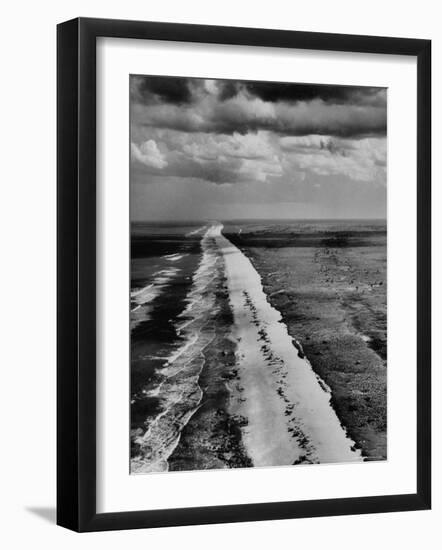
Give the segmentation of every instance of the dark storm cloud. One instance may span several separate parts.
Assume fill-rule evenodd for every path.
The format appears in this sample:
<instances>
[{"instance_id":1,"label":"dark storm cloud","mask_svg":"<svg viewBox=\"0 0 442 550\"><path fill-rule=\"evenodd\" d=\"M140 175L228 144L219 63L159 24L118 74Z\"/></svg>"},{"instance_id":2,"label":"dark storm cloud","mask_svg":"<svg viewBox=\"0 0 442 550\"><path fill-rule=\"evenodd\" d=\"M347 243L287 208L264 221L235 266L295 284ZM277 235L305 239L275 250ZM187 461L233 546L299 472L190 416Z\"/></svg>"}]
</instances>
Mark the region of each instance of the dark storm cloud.
<instances>
[{"instance_id":1,"label":"dark storm cloud","mask_svg":"<svg viewBox=\"0 0 442 550\"><path fill-rule=\"evenodd\" d=\"M219 93L219 97L221 101L227 100L237 95L242 87L240 83L233 81L229 81L219 81L218 83Z\"/></svg>"},{"instance_id":2,"label":"dark storm cloud","mask_svg":"<svg viewBox=\"0 0 442 550\"><path fill-rule=\"evenodd\" d=\"M190 121L170 119L156 122L154 126L158 128L182 131L188 133L215 133L232 135L236 133L243 135L250 133L255 133L262 130L272 132L282 136L298 136L315 135L332 136L341 138L358 139L376 136L386 136L386 123L377 117L367 121L363 117L359 117L354 122L340 123L335 120L331 122L325 118L321 121L316 120L311 125L307 122L298 124L282 120L275 122L268 120L261 121L257 120L247 120L231 121L227 120L219 121L214 120L203 124L195 124ZM147 129L154 125L150 121L143 125Z\"/></svg>"},{"instance_id":3,"label":"dark storm cloud","mask_svg":"<svg viewBox=\"0 0 442 550\"><path fill-rule=\"evenodd\" d=\"M284 136L303 136L312 134L345 138L361 138L371 136L386 136L386 109L373 106L361 106L326 104L317 100L306 103L299 103L292 106L281 102L273 104L259 100L250 101L243 96L237 96L228 101L222 102L206 102L189 106L165 105L139 106L132 109L132 119L138 127L171 129L187 133L243 134L255 133L261 130L272 132Z\"/></svg>"},{"instance_id":4,"label":"dark storm cloud","mask_svg":"<svg viewBox=\"0 0 442 550\"><path fill-rule=\"evenodd\" d=\"M292 103L319 100L329 104L369 105L376 106L386 106L386 89L375 87L345 86L298 83L257 82L247 81L215 80L218 99L224 101L231 99L241 93L245 93L249 96L258 98L266 102L285 102ZM150 76L133 75L131 83L131 99L141 103L161 102L179 105L189 103L197 99L198 93L204 89L204 79L176 77Z\"/></svg>"},{"instance_id":5,"label":"dark storm cloud","mask_svg":"<svg viewBox=\"0 0 442 550\"><path fill-rule=\"evenodd\" d=\"M300 136L313 134L343 138L363 138L369 136L386 136L386 90L382 88L281 83L233 81L170 77L131 76L132 119L134 126L149 128L163 128L189 133L246 134L263 130L283 135Z\"/></svg>"},{"instance_id":6,"label":"dark storm cloud","mask_svg":"<svg viewBox=\"0 0 442 550\"><path fill-rule=\"evenodd\" d=\"M158 103L174 104L178 105L183 104L190 103L192 99L191 83L191 79L186 78L168 77L150 77L133 75L131 78L131 100L145 104Z\"/></svg>"},{"instance_id":7,"label":"dark storm cloud","mask_svg":"<svg viewBox=\"0 0 442 550\"><path fill-rule=\"evenodd\" d=\"M243 86L250 94L263 100L271 102L285 101L290 103L294 103L302 101L307 102L321 99L324 103L333 104L368 105L380 105L385 104L385 90L381 88L346 86L287 83L259 82L246 82L238 84L238 90Z\"/></svg>"}]
</instances>

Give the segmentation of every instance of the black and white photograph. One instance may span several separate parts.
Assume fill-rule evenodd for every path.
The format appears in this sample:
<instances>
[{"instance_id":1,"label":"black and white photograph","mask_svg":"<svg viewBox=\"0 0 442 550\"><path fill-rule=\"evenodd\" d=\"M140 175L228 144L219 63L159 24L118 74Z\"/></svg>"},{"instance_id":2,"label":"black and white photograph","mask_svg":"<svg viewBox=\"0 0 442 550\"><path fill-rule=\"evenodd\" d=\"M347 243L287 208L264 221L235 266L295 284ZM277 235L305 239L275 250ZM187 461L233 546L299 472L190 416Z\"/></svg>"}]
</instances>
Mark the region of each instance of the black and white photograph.
<instances>
[{"instance_id":1,"label":"black and white photograph","mask_svg":"<svg viewBox=\"0 0 442 550\"><path fill-rule=\"evenodd\" d=\"M136 2L26 1L5 4L3 32L2 134L3 138L2 281L2 451L0 459L2 519L0 546L9 550L33 548L40 539L47 550L85 550L145 547L161 550L267 550L286 544L313 550L433 549L440 538L442 519L442 439L441 420L442 354L442 215L442 125L442 39L439 3L430 0L400 5L377 0L356 10L354 0L258 3L253 0Z\"/></svg>"},{"instance_id":2,"label":"black and white photograph","mask_svg":"<svg viewBox=\"0 0 442 550\"><path fill-rule=\"evenodd\" d=\"M131 269L130 310L131 351L130 440L131 474L159 472L379 461L387 460L387 88L303 83L262 82L139 75L130 75L130 175Z\"/></svg>"}]
</instances>

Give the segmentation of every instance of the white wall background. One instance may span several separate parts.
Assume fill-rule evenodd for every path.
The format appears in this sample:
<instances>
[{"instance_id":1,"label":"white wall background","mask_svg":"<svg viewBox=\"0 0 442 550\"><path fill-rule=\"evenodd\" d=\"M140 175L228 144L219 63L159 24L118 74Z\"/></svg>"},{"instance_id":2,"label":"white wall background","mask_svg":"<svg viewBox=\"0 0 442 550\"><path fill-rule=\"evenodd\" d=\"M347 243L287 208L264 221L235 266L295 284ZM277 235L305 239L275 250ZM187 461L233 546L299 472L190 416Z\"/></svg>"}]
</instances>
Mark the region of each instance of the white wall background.
<instances>
[{"instance_id":1,"label":"white wall background","mask_svg":"<svg viewBox=\"0 0 442 550\"><path fill-rule=\"evenodd\" d=\"M442 280L441 245L441 158L442 38L441 29L442 11L437 0L357 3L353 0L316 0L310 3L278 0L263 4L253 0L225 0L221 2L165 0L159 3L105 0L52 2L28 1L4 4L2 12L0 106L1 171L0 230L2 267L0 288L1 358L0 409L2 450L0 454L0 544L9 549L35 546L71 549L80 544L86 549L104 545L107 549L130 547L211 549L288 547L333 548L436 548L442 539L439 526L442 519L441 479L441 401L437 391L441 386L441 348L440 344L442 303L440 285L434 284L434 358L433 362L434 428L434 511L380 515L314 519L78 535L55 526L55 223L55 24L79 16L166 21L429 38L433 40L433 142L434 282Z\"/></svg>"}]
</instances>

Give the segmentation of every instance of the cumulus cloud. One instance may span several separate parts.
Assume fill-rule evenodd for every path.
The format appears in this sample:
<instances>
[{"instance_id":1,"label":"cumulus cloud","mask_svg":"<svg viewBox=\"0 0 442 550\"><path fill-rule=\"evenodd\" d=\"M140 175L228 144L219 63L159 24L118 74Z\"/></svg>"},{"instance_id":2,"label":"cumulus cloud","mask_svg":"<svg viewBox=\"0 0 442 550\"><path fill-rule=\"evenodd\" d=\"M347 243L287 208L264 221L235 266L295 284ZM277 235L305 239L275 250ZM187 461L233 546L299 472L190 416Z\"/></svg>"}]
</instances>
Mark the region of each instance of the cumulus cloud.
<instances>
[{"instance_id":1,"label":"cumulus cloud","mask_svg":"<svg viewBox=\"0 0 442 550\"><path fill-rule=\"evenodd\" d=\"M330 136L314 135L295 137L290 136L280 138L279 142L283 150L289 152L313 152L317 150L325 150L332 154L347 156L356 146L354 140L340 139Z\"/></svg>"},{"instance_id":2,"label":"cumulus cloud","mask_svg":"<svg viewBox=\"0 0 442 550\"><path fill-rule=\"evenodd\" d=\"M267 132L259 132L255 134L248 134L244 135L236 133L232 135L221 134L196 134L189 139L185 134L181 133L176 136L175 141L169 141L177 146L182 147L183 152L196 158L205 159L213 159L221 156L253 160L262 159L269 159L272 155L272 146Z\"/></svg>"},{"instance_id":3,"label":"cumulus cloud","mask_svg":"<svg viewBox=\"0 0 442 550\"><path fill-rule=\"evenodd\" d=\"M300 170L307 170L315 174L323 176L336 175L344 175L356 181L374 182L385 185L386 177L386 149L385 138L368 138L357 140L347 140L315 135L305 137L286 137L280 138L280 146L286 153L286 162Z\"/></svg>"},{"instance_id":4,"label":"cumulus cloud","mask_svg":"<svg viewBox=\"0 0 442 550\"><path fill-rule=\"evenodd\" d=\"M386 185L386 90L382 88L246 82L181 78L132 76L131 81L131 129L133 166L139 181L151 181L148 175L178 178L191 178L219 184L231 184L245 182L308 181L308 175L335 178L341 176L353 181Z\"/></svg>"},{"instance_id":5,"label":"cumulus cloud","mask_svg":"<svg viewBox=\"0 0 442 550\"><path fill-rule=\"evenodd\" d=\"M272 141L268 133L261 132L257 134L243 135L239 134L225 135L189 134L182 132L160 129L149 132L153 138L145 142L139 147L134 143L132 144L133 152L132 158L143 163L145 173L167 176L188 177L202 179L215 183L234 183L246 181L265 181L270 177L281 176L282 170L279 156L275 150ZM152 151L161 154L161 164L157 162L152 162ZM141 160L138 152L142 148L145 152L148 148L148 154ZM161 143L161 153L155 143Z\"/></svg>"},{"instance_id":6,"label":"cumulus cloud","mask_svg":"<svg viewBox=\"0 0 442 550\"><path fill-rule=\"evenodd\" d=\"M131 154L132 158L141 163L147 166L152 168L161 169L167 166L167 162L162 154L159 149L155 141L150 139L138 145L131 142Z\"/></svg>"}]
</instances>

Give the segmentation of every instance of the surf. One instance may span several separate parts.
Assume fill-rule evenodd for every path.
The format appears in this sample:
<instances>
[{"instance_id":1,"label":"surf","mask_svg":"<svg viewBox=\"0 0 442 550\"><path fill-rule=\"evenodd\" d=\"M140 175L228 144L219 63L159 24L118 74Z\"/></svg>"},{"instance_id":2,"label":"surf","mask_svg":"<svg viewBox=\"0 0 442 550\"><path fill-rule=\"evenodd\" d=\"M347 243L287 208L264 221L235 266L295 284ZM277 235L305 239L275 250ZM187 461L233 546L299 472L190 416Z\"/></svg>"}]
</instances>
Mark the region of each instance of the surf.
<instances>
[{"instance_id":1,"label":"surf","mask_svg":"<svg viewBox=\"0 0 442 550\"><path fill-rule=\"evenodd\" d=\"M151 310L152 302L159 296L166 286L181 269L172 267L171 268L161 270L155 273L153 281L142 288L133 290L130 295L131 301L131 331L135 329L137 326L151 318Z\"/></svg>"},{"instance_id":2,"label":"surf","mask_svg":"<svg viewBox=\"0 0 442 550\"><path fill-rule=\"evenodd\" d=\"M168 471L168 459L178 445L182 431L199 407L204 393L198 384L201 371L205 364L204 350L213 342L215 328L211 320L216 313L216 282L214 278L217 273L222 273L223 267L222 259L217 248L214 244L213 231L210 227L201 239L202 257L192 279L192 286L186 299L187 303L176 325L176 331L181 340L181 344L167 359L158 373L158 383L150 390L146 392L147 396L159 398L161 405L161 411L155 418L148 420L145 433L134 438L140 452L131 461L131 474Z\"/></svg>"}]
</instances>

